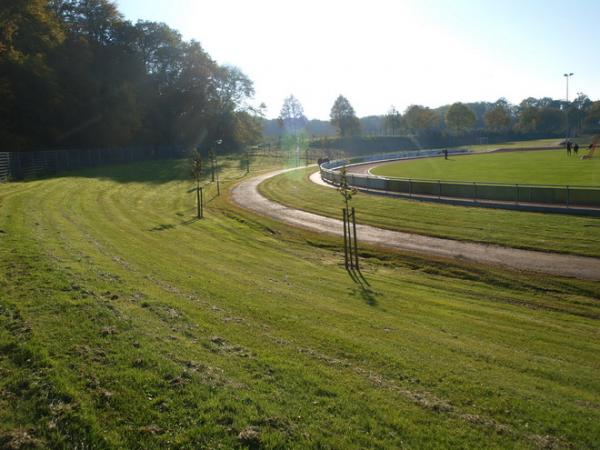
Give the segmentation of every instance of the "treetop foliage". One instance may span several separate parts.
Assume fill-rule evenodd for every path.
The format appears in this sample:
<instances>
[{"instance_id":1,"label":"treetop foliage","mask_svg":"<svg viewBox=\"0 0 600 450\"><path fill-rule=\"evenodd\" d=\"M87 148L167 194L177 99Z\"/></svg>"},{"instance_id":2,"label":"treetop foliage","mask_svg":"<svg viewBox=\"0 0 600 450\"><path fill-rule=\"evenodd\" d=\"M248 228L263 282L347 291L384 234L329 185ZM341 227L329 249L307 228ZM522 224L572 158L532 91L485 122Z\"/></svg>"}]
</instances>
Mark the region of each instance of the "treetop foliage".
<instances>
[{"instance_id":1,"label":"treetop foliage","mask_svg":"<svg viewBox=\"0 0 600 450\"><path fill-rule=\"evenodd\" d=\"M474 112L462 103L458 102L453 104L452 104L446 113L445 118L446 124L457 133L460 133L474 126L476 119Z\"/></svg>"},{"instance_id":2,"label":"treetop foliage","mask_svg":"<svg viewBox=\"0 0 600 450\"><path fill-rule=\"evenodd\" d=\"M460 133L464 138L472 135L477 137L486 136L501 136L505 139L517 139L526 136L564 136L568 124L571 135L582 133L600 133L600 101L592 101L586 94L578 93L577 97L569 103L563 100L556 100L548 97L540 98L528 97L518 104L512 104L502 97L494 102L483 102L461 103L475 115L475 122L459 132L447 122L446 115L453 105L445 105L435 108L418 105L410 105L402 113L392 106L385 114L362 117L358 120L361 133L366 136L412 136L428 138L434 138L431 145L443 145L444 139L453 137ZM339 129L333 126L332 122L314 119L307 122L305 129L309 135L324 137L333 137ZM267 136L277 136L281 134L282 128L276 125L277 120L263 120L263 133Z\"/></svg>"},{"instance_id":3,"label":"treetop foliage","mask_svg":"<svg viewBox=\"0 0 600 450\"><path fill-rule=\"evenodd\" d=\"M343 96L339 94L332 107L330 114L330 118L331 124L337 128L339 133L343 137L357 135L360 131L360 124L353 108L348 100Z\"/></svg>"},{"instance_id":4,"label":"treetop foliage","mask_svg":"<svg viewBox=\"0 0 600 450\"><path fill-rule=\"evenodd\" d=\"M279 120L282 127L288 132L296 133L307 125L308 121L306 117L302 106L298 99L293 96L295 95L291 95L285 99L279 116Z\"/></svg>"},{"instance_id":5,"label":"treetop foliage","mask_svg":"<svg viewBox=\"0 0 600 450\"><path fill-rule=\"evenodd\" d=\"M186 147L209 146L217 139L222 139L225 147L232 148L257 141L260 137L260 121L248 103L254 93L253 82L236 67L218 65L196 41L184 41L179 33L163 23L140 21L134 24L123 19L114 2L107 0L5 0L0 11L0 93L3 99L0 109L0 144L6 149L54 148L176 144Z\"/></svg>"},{"instance_id":6,"label":"treetop foliage","mask_svg":"<svg viewBox=\"0 0 600 450\"><path fill-rule=\"evenodd\" d=\"M384 117L384 126L387 133L394 135L399 133L402 128L403 123L401 113L392 105Z\"/></svg>"}]
</instances>

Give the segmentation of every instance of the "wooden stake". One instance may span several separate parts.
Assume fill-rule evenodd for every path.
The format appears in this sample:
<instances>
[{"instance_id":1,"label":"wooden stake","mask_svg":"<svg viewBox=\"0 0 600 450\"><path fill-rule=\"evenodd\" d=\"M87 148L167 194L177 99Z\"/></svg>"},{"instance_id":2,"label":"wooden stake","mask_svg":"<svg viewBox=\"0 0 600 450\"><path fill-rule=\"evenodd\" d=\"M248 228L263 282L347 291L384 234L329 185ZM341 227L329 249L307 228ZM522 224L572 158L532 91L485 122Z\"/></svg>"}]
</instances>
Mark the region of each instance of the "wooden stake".
<instances>
[{"instance_id":1,"label":"wooden stake","mask_svg":"<svg viewBox=\"0 0 600 450\"><path fill-rule=\"evenodd\" d=\"M354 247L355 267L356 270L359 270L358 249L357 246L357 236L356 227L355 214L355 210L353 206L352 208L352 215L353 227Z\"/></svg>"},{"instance_id":2,"label":"wooden stake","mask_svg":"<svg viewBox=\"0 0 600 450\"><path fill-rule=\"evenodd\" d=\"M354 270L354 264L353 245L351 225L351 214L349 209L347 209L347 232L348 236L347 240L348 246L349 268Z\"/></svg>"},{"instance_id":3,"label":"wooden stake","mask_svg":"<svg viewBox=\"0 0 600 450\"><path fill-rule=\"evenodd\" d=\"M347 233L347 210L343 208L343 217L344 237L344 248L345 264L345 268L348 269L349 268L348 261L348 254Z\"/></svg>"},{"instance_id":4,"label":"wooden stake","mask_svg":"<svg viewBox=\"0 0 600 450\"><path fill-rule=\"evenodd\" d=\"M197 217L199 220L202 216L200 194L200 188L198 183L197 186Z\"/></svg>"}]
</instances>

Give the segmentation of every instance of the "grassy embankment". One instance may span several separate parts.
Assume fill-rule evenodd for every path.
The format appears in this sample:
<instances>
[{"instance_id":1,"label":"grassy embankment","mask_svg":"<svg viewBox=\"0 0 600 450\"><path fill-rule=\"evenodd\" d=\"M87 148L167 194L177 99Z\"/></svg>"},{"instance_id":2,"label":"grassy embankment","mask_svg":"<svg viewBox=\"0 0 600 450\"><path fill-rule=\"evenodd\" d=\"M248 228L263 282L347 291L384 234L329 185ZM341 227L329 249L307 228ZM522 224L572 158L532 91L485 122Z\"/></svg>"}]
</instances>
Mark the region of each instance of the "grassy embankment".
<instances>
[{"instance_id":1,"label":"grassy embankment","mask_svg":"<svg viewBox=\"0 0 600 450\"><path fill-rule=\"evenodd\" d=\"M542 184L592 186L600 186L600 159L583 160L573 155L569 157L564 150L551 150L547 151L498 153L458 156L450 156L447 161L443 158L427 158L386 164L371 170L374 175L408 178L442 180L463 180L467 181L530 184ZM586 150L579 154L588 154Z\"/></svg>"},{"instance_id":2,"label":"grassy embankment","mask_svg":"<svg viewBox=\"0 0 600 450\"><path fill-rule=\"evenodd\" d=\"M205 220L194 221L194 195L186 192L192 184L181 176L189 171L179 163L163 161L91 170L55 179L0 185L0 447L81 448L249 447L274 448L385 448L417 447L528 448L559 446L592 447L600 441L599 291L594 283L509 273L364 250L364 273L371 287L360 288L340 266L339 242L288 228L240 211L209 188ZM235 169L223 178L239 176Z\"/></svg>"},{"instance_id":3,"label":"grassy embankment","mask_svg":"<svg viewBox=\"0 0 600 450\"><path fill-rule=\"evenodd\" d=\"M362 223L400 231L414 232L419 234L514 247L595 256L600 256L600 219L553 214L531 213L437 204L364 194L359 194L351 201L357 210L357 220ZM307 177L317 169L313 167L283 174L270 179L259 185L259 190L266 196L276 201L290 206L336 218L341 218L341 196L333 189L314 184Z\"/></svg>"}]
</instances>

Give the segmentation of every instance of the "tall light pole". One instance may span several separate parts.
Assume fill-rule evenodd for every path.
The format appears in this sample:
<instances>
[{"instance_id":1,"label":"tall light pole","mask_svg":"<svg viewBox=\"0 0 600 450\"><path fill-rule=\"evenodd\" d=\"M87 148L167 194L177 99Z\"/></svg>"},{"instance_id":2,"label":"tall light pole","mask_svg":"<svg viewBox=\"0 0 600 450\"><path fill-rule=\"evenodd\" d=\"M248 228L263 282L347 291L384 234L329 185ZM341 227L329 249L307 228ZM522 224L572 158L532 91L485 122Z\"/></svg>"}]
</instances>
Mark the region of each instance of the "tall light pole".
<instances>
[{"instance_id":1,"label":"tall light pole","mask_svg":"<svg viewBox=\"0 0 600 450\"><path fill-rule=\"evenodd\" d=\"M569 78L575 74L573 73L565 73L564 76L566 79L566 103L565 107L566 117L567 118L566 123L566 135L565 144L566 146L566 141L568 141L569 135L569 115L568 111L569 95Z\"/></svg>"},{"instance_id":2,"label":"tall light pole","mask_svg":"<svg viewBox=\"0 0 600 450\"><path fill-rule=\"evenodd\" d=\"M566 98L567 104L569 101L569 78L575 74L573 73L565 73L564 76L566 79Z\"/></svg>"}]
</instances>

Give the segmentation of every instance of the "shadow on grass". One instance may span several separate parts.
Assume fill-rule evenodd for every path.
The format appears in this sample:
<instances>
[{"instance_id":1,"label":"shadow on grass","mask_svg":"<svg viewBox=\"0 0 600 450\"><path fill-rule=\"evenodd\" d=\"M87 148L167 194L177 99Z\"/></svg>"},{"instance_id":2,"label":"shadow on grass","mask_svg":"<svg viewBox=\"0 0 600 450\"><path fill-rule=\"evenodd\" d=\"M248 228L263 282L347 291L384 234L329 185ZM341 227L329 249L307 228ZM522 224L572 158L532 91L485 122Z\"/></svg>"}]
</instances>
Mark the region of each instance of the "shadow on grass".
<instances>
[{"instance_id":1,"label":"shadow on grass","mask_svg":"<svg viewBox=\"0 0 600 450\"><path fill-rule=\"evenodd\" d=\"M176 181L191 180L190 171L186 159L163 159L114 165L110 165L65 172L57 176L66 177L76 177L104 179L114 181L120 183L146 183L156 185Z\"/></svg>"},{"instance_id":2,"label":"shadow on grass","mask_svg":"<svg viewBox=\"0 0 600 450\"><path fill-rule=\"evenodd\" d=\"M370 306L377 306L378 304L375 292L371 289L370 284L367 279L363 275L359 268L347 268L347 271L350 277L358 287L353 291L359 294L362 299Z\"/></svg>"},{"instance_id":3,"label":"shadow on grass","mask_svg":"<svg viewBox=\"0 0 600 450\"><path fill-rule=\"evenodd\" d=\"M160 224L148 230L154 232L159 231L163 231L175 228L177 226L173 224Z\"/></svg>"},{"instance_id":4,"label":"shadow on grass","mask_svg":"<svg viewBox=\"0 0 600 450\"><path fill-rule=\"evenodd\" d=\"M102 166L62 172L45 177L49 179L61 177L66 178L91 178L108 180L120 183L145 183L153 185L158 185L176 181L193 181L191 174L188 160L184 158L166 159L144 161ZM208 167L203 172L203 179L210 179L211 173ZM218 164L219 170L223 171L227 166L224 164ZM25 181L34 181L42 178L38 178Z\"/></svg>"},{"instance_id":5,"label":"shadow on grass","mask_svg":"<svg viewBox=\"0 0 600 450\"><path fill-rule=\"evenodd\" d=\"M193 217L193 218L187 220L180 223L180 225L181 225L185 226L190 225L200 220L202 220L197 217Z\"/></svg>"},{"instance_id":6,"label":"shadow on grass","mask_svg":"<svg viewBox=\"0 0 600 450\"><path fill-rule=\"evenodd\" d=\"M158 185L176 181L193 181L190 171L189 160L184 157L136 161L103 165L95 167L72 169L15 181L17 183L26 183L59 178L84 178L113 181L119 183L146 183L152 185ZM239 158L234 155L229 155L216 165L216 169L222 176L239 162ZM244 171L238 176L229 176L221 178L221 183L228 181L236 181L249 175ZM211 179L211 166L205 165L202 176L204 183Z\"/></svg>"},{"instance_id":7,"label":"shadow on grass","mask_svg":"<svg viewBox=\"0 0 600 450\"><path fill-rule=\"evenodd\" d=\"M13 181L15 183L28 183L63 178L84 178L114 181L120 183L146 183L154 185L162 184L175 181L191 180L190 171L186 159L163 159L161 160L155 160L134 162L105 165L94 167L75 169L57 172ZM205 177L210 176L206 172Z\"/></svg>"}]
</instances>

